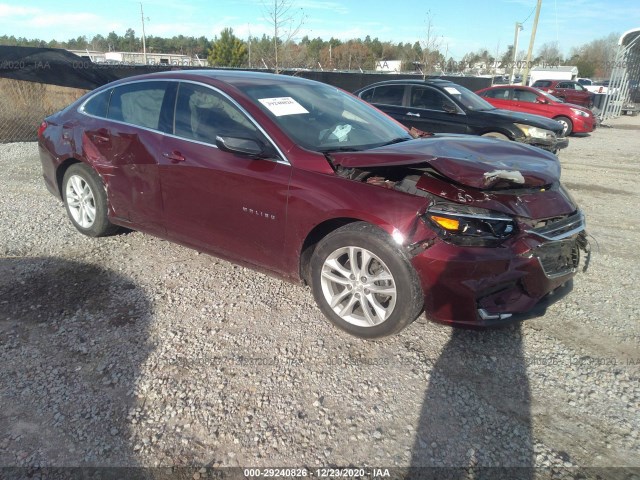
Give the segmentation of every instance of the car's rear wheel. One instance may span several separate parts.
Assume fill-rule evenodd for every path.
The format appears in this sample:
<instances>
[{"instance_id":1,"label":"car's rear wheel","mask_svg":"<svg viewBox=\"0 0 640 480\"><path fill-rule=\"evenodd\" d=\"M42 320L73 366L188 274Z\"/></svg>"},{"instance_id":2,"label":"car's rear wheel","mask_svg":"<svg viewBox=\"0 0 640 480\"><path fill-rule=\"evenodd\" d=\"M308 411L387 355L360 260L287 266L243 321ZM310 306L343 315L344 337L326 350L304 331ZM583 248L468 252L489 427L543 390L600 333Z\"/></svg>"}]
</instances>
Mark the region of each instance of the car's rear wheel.
<instances>
[{"instance_id":1,"label":"car's rear wheel","mask_svg":"<svg viewBox=\"0 0 640 480\"><path fill-rule=\"evenodd\" d=\"M488 132L483 134L480 136L494 138L502 140L509 140L509 138L505 135L501 133L497 132Z\"/></svg>"},{"instance_id":2,"label":"car's rear wheel","mask_svg":"<svg viewBox=\"0 0 640 480\"><path fill-rule=\"evenodd\" d=\"M92 168L82 163L78 163L69 167L64 175L62 188L63 198L68 215L76 229L87 236L96 237L114 234L118 228L109 221L107 215L107 199L104 187L100 178Z\"/></svg>"},{"instance_id":3,"label":"car's rear wheel","mask_svg":"<svg viewBox=\"0 0 640 480\"><path fill-rule=\"evenodd\" d=\"M311 259L311 283L314 296L321 310L336 326L358 337L368 339L383 337L398 332L414 321L423 309L424 297L418 276L405 253L396 245L386 232L372 225L362 222L356 222L337 229L319 242Z\"/></svg>"},{"instance_id":4,"label":"car's rear wheel","mask_svg":"<svg viewBox=\"0 0 640 480\"><path fill-rule=\"evenodd\" d=\"M562 136L568 136L572 133L573 129L573 124L571 120L567 117L561 116L557 117L555 117L554 120L562 124L563 128Z\"/></svg>"}]
</instances>

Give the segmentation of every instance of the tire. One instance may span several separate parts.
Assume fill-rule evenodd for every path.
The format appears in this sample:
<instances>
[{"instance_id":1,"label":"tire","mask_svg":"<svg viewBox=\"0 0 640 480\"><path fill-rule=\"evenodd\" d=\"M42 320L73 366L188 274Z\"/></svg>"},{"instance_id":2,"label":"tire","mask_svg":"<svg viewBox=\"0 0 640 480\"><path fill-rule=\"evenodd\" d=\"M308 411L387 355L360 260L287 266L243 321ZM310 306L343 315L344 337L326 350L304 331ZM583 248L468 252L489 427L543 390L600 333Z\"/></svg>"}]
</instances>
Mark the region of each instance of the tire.
<instances>
[{"instance_id":1,"label":"tire","mask_svg":"<svg viewBox=\"0 0 640 480\"><path fill-rule=\"evenodd\" d=\"M501 133L497 132L488 132L481 135L483 137L487 137L494 138L502 140L507 140L508 142L509 138L507 136Z\"/></svg>"},{"instance_id":2,"label":"tire","mask_svg":"<svg viewBox=\"0 0 640 480\"><path fill-rule=\"evenodd\" d=\"M558 116L553 119L563 125L563 134L564 136L568 136L572 133L573 129L573 124L571 120L567 117L562 116Z\"/></svg>"},{"instance_id":3,"label":"tire","mask_svg":"<svg viewBox=\"0 0 640 480\"><path fill-rule=\"evenodd\" d=\"M356 222L344 226L330 233L319 242L311 258L311 285L314 297L320 309L333 324L351 334L363 339L373 339L391 335L398 332L413 322L424 308L424 297L419 278L407 255L395 245L387 233L377 227L364 222Z\"/></svg>"},{"instance_id":4,"label":"tire","mask_svg":"<svg viewBox=\"0 0 640 480\"><path fill-rule=\"evenodd\" d=\"M110 235L116 232L118 228L109 221L107 215L107 201L106 192L101 179L93 169L84 163L76 163L69 167L65 173L62 185L63 200L69 217L76 229L85 235L92 237L97 237Z\"/></svg>"}]
</instances>

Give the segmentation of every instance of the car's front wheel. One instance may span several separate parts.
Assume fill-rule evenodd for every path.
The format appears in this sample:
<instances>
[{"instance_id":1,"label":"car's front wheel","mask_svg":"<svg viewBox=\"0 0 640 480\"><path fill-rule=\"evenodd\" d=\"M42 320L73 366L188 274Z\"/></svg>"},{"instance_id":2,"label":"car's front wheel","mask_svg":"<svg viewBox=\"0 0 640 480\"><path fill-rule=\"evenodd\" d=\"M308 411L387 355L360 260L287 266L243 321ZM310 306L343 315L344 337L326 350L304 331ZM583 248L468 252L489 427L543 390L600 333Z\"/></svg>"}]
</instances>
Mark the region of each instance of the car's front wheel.
<instances>
[{"instance_id":1,"label":"car's front wheel","mask_svg":"<svg viewBox=\"0 0 640 480\"><path fill-rule=\"evenodd\" d=\"M562 136L568 136L572 133L573 129L573 124L571 120L567 117L561 116L557 117L555 117L554 120L562 124L563 128Z\"/></svg>"},{"instance_id":2,"label":"car's front wheel","mask_svg":"<svg viewBox=\"0 0 640 480\"><path fill-rule=\"evenodd\" d=\"M336 326L358 337L368 339L383 337L398 332L410 324L422 311L424 304L424 296L417 273L407 257L386 232L372 225L362 222L356 222L339 228L320 241L311 259L311 275L313 294L321 310Z\"/></svg>"},{"instance_id":3,"label":"car's front wheel","mask_svg":"<svg viewBox=\"0 0 640 480\"><path fill-rule=\"evenodd\" d=\"M96 237L113 234L118 228L109 221L107 215L107 200L106 193L100 178L90 166L81 163L77 163L70 166L64 174L62 188L63 198L68 215L76 229L87 236Z\"/></svg>"}]
</instances>

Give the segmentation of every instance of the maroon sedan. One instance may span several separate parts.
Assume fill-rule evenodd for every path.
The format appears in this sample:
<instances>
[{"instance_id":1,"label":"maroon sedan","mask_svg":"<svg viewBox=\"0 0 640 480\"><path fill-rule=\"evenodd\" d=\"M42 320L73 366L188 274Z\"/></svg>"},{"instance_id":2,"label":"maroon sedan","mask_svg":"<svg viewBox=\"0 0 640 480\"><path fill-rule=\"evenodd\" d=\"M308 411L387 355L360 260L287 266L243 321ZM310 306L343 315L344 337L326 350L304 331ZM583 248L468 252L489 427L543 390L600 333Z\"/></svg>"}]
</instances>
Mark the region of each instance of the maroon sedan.
<instances>
[{"instance_id":1,"label":"maroon sedan","mask_svg":"<svg viewBox=\"0 0 640 480\"><path fill-rule=\"evenodd\" d=\"M579 105L589 108L593 105L595 95L579 83L575 81L563 80L538 80L533 83L532 87L545 91L568 103Z\"/></svg>"},{"instance_id":2,"label":"maroon sedan","mask_svg":"<svg viewBox=\"0 0 640 480\"><path fill-rule=\"evenodd\" d=\"M84 234L95 237L113 233L122 225L310 285L321 311L339 327L359 337L374 338L398 332L424 311L437 321L476 325L499 323L516 313L526 312L550 292L569 281L577 271L580 248L587 248L583 215L559 181L560 167L556 156L536 148L492 139L461 136L435 136L408 130L364 102L336 88L300 78L248 72L191 71L154 74L114 82L92 92L65 109L45 119L39 130L39 146L45 181L50 191L64 202L73 225Z\"/></svg>"},{"instance_id":3,"label":"maroon sedan","mask_svg":"<svg viewBox=\"0 0 640 480\"><path fill-rule=\"evenodd\" d=\"M563 135L567 136L573 133L591 133L596 127L595 115L587 108L577 105L566 103L552 95L536 88L516 85L501 85L480 90L476 93L497 108L539 115L554 119L563 125Z\"/></svg>"}]
</instances>

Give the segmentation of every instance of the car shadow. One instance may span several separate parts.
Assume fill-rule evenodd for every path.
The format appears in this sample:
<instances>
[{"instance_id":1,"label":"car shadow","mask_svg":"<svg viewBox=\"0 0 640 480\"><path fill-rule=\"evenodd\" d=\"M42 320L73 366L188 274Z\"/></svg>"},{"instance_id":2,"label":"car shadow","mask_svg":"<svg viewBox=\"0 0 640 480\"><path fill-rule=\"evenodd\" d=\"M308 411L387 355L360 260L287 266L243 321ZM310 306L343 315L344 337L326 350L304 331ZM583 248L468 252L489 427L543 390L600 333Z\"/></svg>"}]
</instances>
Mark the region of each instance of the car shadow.
<instances>
[{"instance_id":1,"label":"car shadow","mask_svg":"<svg viewBox=\"0 0 640 480\"><path fill-rule=\"evenodd\" d=\"M508 322L493 328L452 328L450 338L433 366L423 400L412 452L410 478L449 479L530 479L534 477L534 459L530 389L523 347L522 321L544 316L550 305L562 299L573 290L573 281L569 280L565 284L546 296L529 312L513 316ZM455 318L463 315L459 305L450 300L459 297L452 291L438 300L439 306L446 304Z\"/></svg>"},{"instance_id":2,"label":"car shadow","mask_svg":"<svg viewBox=\"0 0 640 480\"><path fill-rule=\"evenodd\" d=\"M533 446L531 427L531 405L528 378L522 348L520 324L483 332L453 328L450 338L433 367L423 401L412 453L411 465L412 477L445 478L516 478L523 479L532 478Z\"/></svg>"},{"instance_id":3,"label":"car shadow","mask_svg":"<svg viewBox=\"0 0 640 480\"><path fill-rule=\"evenodd\" d=\"M513 317L510 323L488 329L452 328L450 338L432 368L422 404L412 451L410 478L457 479L488 479L505 478L530 479L534 477L534 457L531 411L531 396L523 345L522 321L544 315L548 307L568 294L574 287L571 281L546 297L530 312ZM439 303L446 303L454 317L461 315L463 311L451 300L459 296L453 291L439 299Z\"/></svg>"},{"instance_id":4,"label":"car shadow","mask_svg":"<svg viewBox=\"0 0 640 480\"><path fill-rule=\"evenodd\" d=\"M131 441L130 416L137 403L135 387L141 368L153 347L148 340L148 324L152 316L152 308L144 290L127 277L95 265L56 258L4 258L0 259L0 397L0 466L16 468L15 473L24 473L25 469L58 467L129 466L134 467L138 465Z\"/></svg>"}]
</instances>

